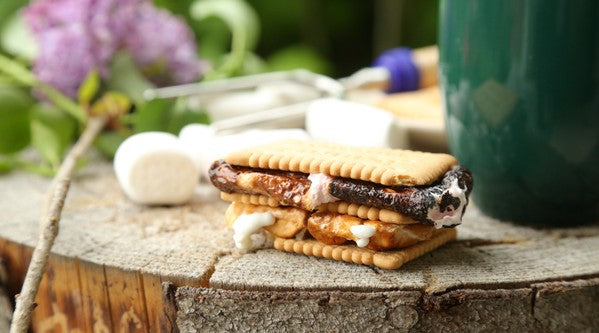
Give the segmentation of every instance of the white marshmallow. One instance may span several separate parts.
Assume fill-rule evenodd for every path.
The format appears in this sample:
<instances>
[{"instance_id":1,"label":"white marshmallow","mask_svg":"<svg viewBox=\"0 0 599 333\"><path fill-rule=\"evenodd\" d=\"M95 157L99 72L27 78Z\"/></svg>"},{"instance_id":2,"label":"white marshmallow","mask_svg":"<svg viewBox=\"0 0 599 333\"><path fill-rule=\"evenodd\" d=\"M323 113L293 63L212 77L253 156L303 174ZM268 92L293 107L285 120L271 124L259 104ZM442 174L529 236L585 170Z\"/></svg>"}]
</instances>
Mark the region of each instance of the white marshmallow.
<instances>
[{"instance_id":1,"label":"white marshmallow","mask_svg":"<svg viewBox=\"0 0 599 333\"><path fill-rule=\"evenodd\" d=\"M312 102L308 107L306 118L306 129L313 139L353 146L383 147L396 148L407 148L407 133L397 124L395 117L388 112L374 107L332 98L325 98Z\"/></svg>"},{"instance_id":2,"label":"white marshmallow","mask_svg":"<svg viewBox=\"0 0 599 333\"><path fill-rule=\"evenodd\" d=\"M350 227L350 230L355 237L357 238L356 243L358 247L364 247L368 245L371 237L375 234L376 230L373 226L365 225L355 225Z\"/></svg>"},{"instance_id":3,"label":"white marshmallow","mask_svg":"<svg viewBox=\"0 0 599 333\"><path fill-rule=\"evenodd\" d=\"M310 138L306 131L298 129L250 130L236 134L220 136L214 136L204 128L196 125L188 125L183 128L179 135L180 140L191 150L195 161L198 161L198 166L201 174L208 178L208 170L212 162L234 151L252 147L277 141L286 139L309 140Z\"/></svg>"},{"instance_id":4,"label":"white marshmallow","mask_svg":"<svg viewBox=\"0 0 599 333\"><path fill-rule=\"evenodd\" d=\"M179 133L179 139L191 156L199 170L204 163L202 159L203 153L205 150L210 149L210 144L215 134L211 131L210 126L203 124L189 124L184 126Z\"/></svg>"},{"instance_id":5,"label":"white marshmallow","mask_svg":"<svg viewBox=\"0 0 599 333\"><path fill-rule=\"evenodd\" d=\"M193 194L199 179L198 169L184 145L172 134L160 132L145 132L128 137L118 148L114 160L114 169L119 183L126 194L132 201L142 204L182 204L189 200Z\"/></svg>"},{"instance_id":6,"label":"white marshmallow","mask_svg":"<svg viewBox=\"0 0 599 333\"><path fill-rule=\"evenodd\" d=\"M233 239L237 248L243 250L249 250L252 246L251 235L257 232L263 227L274 224L275 219L272 213L266 212L261 213L241 214L235 221L232 226L234 233Z\"/></svg>"},{"instance_id":7,"label":"white marshmallow","mask_svg":"<svg viewBox=\"0 0 599 333\"><path fill-rule=\"evenodd\" d=\"M249 92L244 92L230 93L213 99L206 107L207 112L213 121L217 121L226 119L272 108L282 105L283 103L280 97L270 92L247 91Z\"/></svg>"}]
</instances>

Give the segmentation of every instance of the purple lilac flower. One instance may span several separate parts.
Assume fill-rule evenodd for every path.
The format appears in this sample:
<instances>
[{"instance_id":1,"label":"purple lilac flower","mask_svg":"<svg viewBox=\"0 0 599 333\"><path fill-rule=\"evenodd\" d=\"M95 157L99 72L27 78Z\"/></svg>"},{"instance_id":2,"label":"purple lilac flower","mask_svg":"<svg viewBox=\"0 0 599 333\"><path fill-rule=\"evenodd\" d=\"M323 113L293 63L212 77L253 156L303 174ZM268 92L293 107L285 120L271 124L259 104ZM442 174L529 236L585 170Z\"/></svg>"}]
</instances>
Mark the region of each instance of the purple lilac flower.
<instances>
[{"instance_id":1,"label":"purple lilac flower","mask_svg":"<svg viewBox=\"0 0 599 333\"><path fill-rule=\"evenodd\" d=\"M191 32L182 19L171 15L166 11L146 4L139 7L134 20L136 22L131 33L127 35L125 41L127 48L142 71L154 82L159 85L186 83L197 80L200 73L201 64L197 57L195 40Z\"/></svg>"},{"instance_id":2,"label":"purple lilac flower","mask_svg":"<svg viewBox=\"0 0 599 333\"><path fill-rule=\"evenodd\" d=\"M41 51L34 65L34 72L40 81L51 85L68 96L73 97L77 96L78 87L90 71L99 66L95 53L95 48L92 41L86 37L87 33L85 27L80 24L72 24L65 27L49 29L40 34L38 39L39 47Z\"/></svg>"},{"instance_id":3,"label":"purple lilac flower","mask_svg":"<svg viewBox=\"0 0 599 333\"><path fill-rule=\"evenodd\" d=\"M37 0L27 7L24 12L26 21L36 37L39 45L39 54L34 65L34 71L40 80L53 86L70 97L75 97L79 86L91 70L96 68L104 79L109 76L109 64L115 52L124 47L131 52L138 65L157 84L186 83L197 79L200 72L200 66L197 58L195 42L191 32L184 22L165 11L157 9L150 4L149 0Z\"/></svg>"},{"instance_id":4,"label":"purple lilac flower","mask_svg":"<svg viewBox=\"0 0 599 333\"><path fill-rule=\"evenodd\" d=\"M88 18L92 0L47 0L43 1L37 1L27 7L24 13L27 24L35 34L41 33L48 29L58 28L72 24L74 22L82 23Z\"/></svg>"}]
</instances>

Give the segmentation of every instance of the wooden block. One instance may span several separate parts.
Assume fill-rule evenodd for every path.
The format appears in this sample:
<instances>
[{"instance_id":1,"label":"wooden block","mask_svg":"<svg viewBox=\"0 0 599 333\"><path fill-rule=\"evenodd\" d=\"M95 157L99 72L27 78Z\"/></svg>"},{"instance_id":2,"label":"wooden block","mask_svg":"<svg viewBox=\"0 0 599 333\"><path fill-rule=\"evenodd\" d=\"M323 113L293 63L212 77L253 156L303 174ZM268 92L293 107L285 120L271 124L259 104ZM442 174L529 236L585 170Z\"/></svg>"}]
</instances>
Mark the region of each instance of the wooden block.
<instances>
[{"instance_id":1,"label":"wooden block","mask_svg":"<svg viewBox=\"0 0 599 333\"><path fill-rule=\"evenodd\" d=\"M23 281L26 274L33 250L27 246L9 241L0 239L0 243L4 243L0 250L0 257L2 257L5 263L6 269L8 275L7 290L9 297L13 297L20 292Z\"/></svg>"},{"instance_id":2,"label":"wooden block","mask_svg":"<svg viewBox=\"0 0 599 333\"><path fill-rule=\"evenodd\" d=\"M109 267L105 267L105 274L108 290L108 298L110 302L111 317L114 331L139 331L146 332L150 330L150 327L147 314L147 306L145 300L145 296L142 277L138 271L125 271L117 268Z\"/></svg>"},{"instance_id":3,"label":"wooden block","mask_svg":"<svg viewBox=\"0 0 599 333\"><path fill-rule=\"evenodd\" d=\"M87 319L87 331L91 331L101 333L108 333L113 331L113 326L107 285L103 266L87 262L79 262L78 270L81 282L82 308L84 315Z\"/></svg>"},{"instance_id":4,"label":"wooden block","mask_svg":"<svg viewBox=\"0 0 599 333\"><path fill-rule=\"evenodd\" d=\"M0 256L0 332L8 332L13 309L12 308L11 303L8 297L5 289L6 281L8 276L4 267L3 261ZM3 251L0 247L0 253Z\"/></svg>"},{"instance_id":5,"label":"wooden block","mask_svg":"<svg viewBox=\"0 0 599 333\"><path fill-rule=\"evenodd\" d=\"M147 315L149 322L150 332L171 332L173 329L163 310L162 291L161 282L161 277L159 276L148 274L143 274L142 277L145 296L145 300L147 311Z\"/></svg>"},{"instance_id":6,"label":"wooden block","mask_svg":"<svg viewBox=\"0 0 599 333\"><path fill-rule=\"evenodd\" d=\"M33 329L37 332L70 332L76 330L85 331L87 326L86 320L82 306L81 291L77 260L56 255L51 255L36 298L37 307L33 313Z\"/></svg>"}]
</instances>

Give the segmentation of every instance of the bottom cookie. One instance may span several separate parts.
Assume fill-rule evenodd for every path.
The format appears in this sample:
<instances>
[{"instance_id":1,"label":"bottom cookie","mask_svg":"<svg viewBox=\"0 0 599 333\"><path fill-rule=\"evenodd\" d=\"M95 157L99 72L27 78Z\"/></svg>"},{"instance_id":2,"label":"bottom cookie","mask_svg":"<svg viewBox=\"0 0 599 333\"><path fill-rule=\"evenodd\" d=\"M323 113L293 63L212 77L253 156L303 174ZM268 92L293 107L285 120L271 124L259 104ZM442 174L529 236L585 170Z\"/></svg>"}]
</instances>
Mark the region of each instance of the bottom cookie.
<instances>
[{"instance_id":1,"label":"bottom cookie","mask_svg":"<svg viewBox=\"0 0 599 333\"><path fill-rule=\"evenodd\" d=\"M385 269L396 269L400 267L405 263L425 254L456 238L457 232L454 228L437 230L430 240L423 241L409 247L393 251L374 251L351 245L327 245L313 239L301 240L278 238L275 239L274 246L277 250L337 260L379 267Z\"/></svg>"}]
</instances>

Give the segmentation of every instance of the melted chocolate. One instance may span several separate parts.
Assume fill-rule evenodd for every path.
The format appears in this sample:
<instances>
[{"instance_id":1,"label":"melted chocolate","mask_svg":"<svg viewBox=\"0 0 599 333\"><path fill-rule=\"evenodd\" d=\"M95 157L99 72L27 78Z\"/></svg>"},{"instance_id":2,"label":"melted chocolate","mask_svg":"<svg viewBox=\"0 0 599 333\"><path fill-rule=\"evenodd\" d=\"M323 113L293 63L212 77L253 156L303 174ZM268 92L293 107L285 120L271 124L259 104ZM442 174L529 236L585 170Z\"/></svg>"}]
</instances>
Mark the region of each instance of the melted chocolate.
<instances>
[{"instance_id":1,"label":"melted chocolate","mask_svg":"<svg viewBox=\"0 0 599 333\"><path fill-rule=\"evenodd\" d=\"M442 179L434 184L427 186L403 187L387 187L379 184L344 178L334 178L330 185L330 193L337 198L349 202L398 212L409 216L415 220L427 223L435 223L427 217L429 210L438 204L441 212L458 209L461 200L446 191L457 178L459 187L466 190L466 198L470 194L473 182L471 174L465 167L457 166L445 174ZM439 202L436 200L440 197Z\"/></svg>"},{"instance_id":2,"label":"melted chocolate","mask_svg":"<svg viewBox=\"0 0 599 333\"><path fill-rule=\"evenodd\" d=\"M461 166L456 166L445 174L441 179L432 185L411 187L397 186L391 187L369 182L345 178L333 178L329 187L330 194L339 199L350 203L354 203L382 209L388 209L409 216L415 220L425 223L435 223L427 217L430 208L438 205L441 212L451 211L459 208L460 199L453 196L447 191L457 178L458 187L466 190L466 199L472 190L473 181L471 173L465 168ZM265 195L275 199L282 204L306 209L302 198L308 190L311 183L306 174L273 170L267 170L236 166L232 166L224 161L220 160L213 163L209 171L210 179L215 186L224 192ZM244 177L245 181L239 179Z\"/></svg>"},{"instance_id":3,"label":"melted chocolate","mask_svg":"<svg viewBox=\"0 0 599 333\"><path fill-rule=\"evenodd\" d=\"M224 161L220 160L214 162L209 171L209 176L212 183L223 192L231 193L258 194L270 197L285 205L293 206L303 208L302 203L302 197L308 190L311 183L306 174L273 170L266 170L235 166L235 168ZM240 181L240 177L248 176L245 182Z\"/></svg>"}]
</instances>

